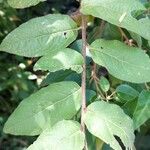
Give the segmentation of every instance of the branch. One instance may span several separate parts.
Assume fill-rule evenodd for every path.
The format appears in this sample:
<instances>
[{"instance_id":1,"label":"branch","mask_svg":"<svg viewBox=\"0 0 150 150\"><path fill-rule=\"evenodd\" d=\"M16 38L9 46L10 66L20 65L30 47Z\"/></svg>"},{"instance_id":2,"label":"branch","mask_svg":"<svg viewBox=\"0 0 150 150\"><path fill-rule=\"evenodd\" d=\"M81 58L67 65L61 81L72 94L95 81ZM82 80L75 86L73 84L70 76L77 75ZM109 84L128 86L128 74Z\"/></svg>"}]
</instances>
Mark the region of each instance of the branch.
<instances>
[{"instance_id":1,"label":"branch","mask_svg":"<svg viewBox=\"0 0 150 150\"><path fill-rule=\"evenodd\" d=\"M82 101L81 116L81 128L82 132L86 133L85 132L85 126L83 118L84 114L86 111L86 49L87 41L86 32L87 24L86 15L85 17L82 13L82 43L83 41L82 48L82 53L84 61L83 67L82 78ZM84 150L87 150L87 143L85 139L85 145Z\"/></svg>"}]
</instances>

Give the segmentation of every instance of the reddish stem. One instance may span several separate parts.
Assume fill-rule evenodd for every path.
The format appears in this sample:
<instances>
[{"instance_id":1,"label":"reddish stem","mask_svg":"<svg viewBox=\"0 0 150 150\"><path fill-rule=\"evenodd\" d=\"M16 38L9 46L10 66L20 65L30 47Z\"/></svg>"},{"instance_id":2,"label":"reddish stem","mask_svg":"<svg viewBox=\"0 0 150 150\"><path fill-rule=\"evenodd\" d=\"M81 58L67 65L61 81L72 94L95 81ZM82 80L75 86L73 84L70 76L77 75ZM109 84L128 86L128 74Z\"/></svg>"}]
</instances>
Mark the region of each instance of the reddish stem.
<instances>
[{"instance_id":1,"label":"reddish stem","mask_svg":"<svg viewBox=\"0 0 150 150\"><path fill-rule=\"evenodd\" d=\"M82 48L82 53L84 61L83 67L82 78L82 99L81 114L81 128L82 132L86 133L85 132L85 127L84 120L83 118L86 111L86 51L87 39L86 34L87 22L86 15L85 17L82 13L82 43L83 41ZM85 145L84 150L87 150L87 144L85 139Z\"/></svg>"}]
</instances>

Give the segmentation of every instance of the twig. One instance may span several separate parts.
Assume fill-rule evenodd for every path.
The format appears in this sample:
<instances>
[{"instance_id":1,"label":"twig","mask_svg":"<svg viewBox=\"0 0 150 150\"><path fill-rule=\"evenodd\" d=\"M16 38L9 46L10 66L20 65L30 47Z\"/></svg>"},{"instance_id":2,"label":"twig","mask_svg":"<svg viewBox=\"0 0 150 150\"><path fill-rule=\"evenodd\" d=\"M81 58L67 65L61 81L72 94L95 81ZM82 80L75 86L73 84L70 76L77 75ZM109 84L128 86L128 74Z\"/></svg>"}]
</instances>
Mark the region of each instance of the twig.
<instances>
[{"instance_id":1,"label":"twig","mask_svg":"<svg viewBox=\"0 0 150 150\"><path fill-rule=\"evenodd\" d=\"M116 93L116 91L115 91L110 94L112 95L107 96L106 99L108 101L113 99L113 97Z\"/></svg>"},{"instance_id":2,"label":"twig","mask_svg":"<svg viewBox=\"0 0 150 150\"><path fill-rule=\"evenodd\" d=\"M135 41L133 39L129 39L123 30L119 27L118 28L121 34L122 38L122 40L125 39L125 43L130 46L136 46L133 42Z\"/></svg>"},{"instance_id":3,"label":"twig","mask_svg":"<svg viewBox=\"0 0 150 150\"><path fill-rule=\"evenodd\" d=\"M119 26L118 28L121 34L122 38L124 38L128 43L129 40L125 33L124 32Z\"/></svg>"},{"instance_id":4,"label":"twig","mask_svg":"<svg viewBox=\"0 0 150 150\"><path fill-rule=\"evenodd\" d=\"M104 100L106 99L98 85L97 81L94 79L95 86L97 91L101 97L103 101Z\"/></svg>"},{"instance_id":5,"label":"twig","mask_svg":"<svg viewBox=\"0 0 150 150\"><path fill-rule=\"evenodd\" d=\"M97 72L96 69L97 71L96 67L96 63L94 62L93 61L92 72L91 79L90 80L90 84L93 80L97 91L98 94L99 92L99 94L104 101L105 99L105 97L102 92L101 89L100 89L98 84L99 80L97 76Z\"/></svg>"}]
</instances>

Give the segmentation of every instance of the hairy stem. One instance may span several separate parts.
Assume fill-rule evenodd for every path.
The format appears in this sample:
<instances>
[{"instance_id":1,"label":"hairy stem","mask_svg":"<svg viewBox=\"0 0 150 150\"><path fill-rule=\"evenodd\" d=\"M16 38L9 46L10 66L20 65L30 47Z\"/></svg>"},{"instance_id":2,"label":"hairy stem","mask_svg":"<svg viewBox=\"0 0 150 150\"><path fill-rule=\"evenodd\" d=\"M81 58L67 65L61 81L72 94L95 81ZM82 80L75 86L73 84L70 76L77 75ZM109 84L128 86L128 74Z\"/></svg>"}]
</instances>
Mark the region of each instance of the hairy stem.
<instances>
[{"instance_id":1,"label":"hairy stem","mask_svg":"<svg viewBox=\"0 0 150 150\"><path fill-rule=\"evenodd\" d=\"M85 125L83 119L84 114L86 111L86 49L87 41L86 32L87 24L86 15L85 17L82 13L82 43L83 41L82 48L82 53L84 60L83 68L82 77L82 101L81 116L81 129L85 134ZM84 150L87 150L87 145L85 140L85 145Z\"/></svg>"}]
</instances>

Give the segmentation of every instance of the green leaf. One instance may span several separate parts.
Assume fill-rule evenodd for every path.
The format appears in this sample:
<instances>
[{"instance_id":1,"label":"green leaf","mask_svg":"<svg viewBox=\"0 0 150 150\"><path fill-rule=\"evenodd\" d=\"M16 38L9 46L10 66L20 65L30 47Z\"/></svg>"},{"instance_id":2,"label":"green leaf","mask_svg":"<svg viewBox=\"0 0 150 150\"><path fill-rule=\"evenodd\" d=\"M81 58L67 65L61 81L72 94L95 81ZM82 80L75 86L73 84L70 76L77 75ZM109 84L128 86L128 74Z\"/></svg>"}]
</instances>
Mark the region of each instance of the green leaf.
<instances>
[{"instance_id":1,"label":"green leaf","mask_svg":"<svg viewBox=\"0 0 150 150\"><path fill-rule=\"evenodd\" d=\"M87 103L93 101L91 100L96 99L96 92L92 90L88 89L86 89L86 99Z\"/></svg>"},{"instance_id":2,"label":"green leaf","mask_svg":"<svg viewBox=\"0 0 150 150\"><path fill-rule=\"evenodd\" d=\"M138 128L150 118L150 91L143 90L140 94L138 100L137 105L134 112L133 117L134 125L136 130Z\"/></svg>"},{"instance_id":3,"label":"green leaf","mask_svg":"<svg viewBox=\"0 0 150 150\"><path fill-rule=\"evenodd\" d=\"M80 40L77 40L71 44L71 48L82 54L82 39L78 39ZM92 61L88 50L86 52L86 64L89 65L91 61Z\"/></svg>"},{"instance_id":4,"label":"green leaf","mask_svg":"<svg viewBox=\"0 0 150 150\"><path fill-rule=\"evenodd\" d=\"M118 97L121 102L125 102L135 99L137 96L138 98L139 92L135 90L135 89L130 86L126 84L121 84L123 85L119 85L116 89L117 95Z\"/></svg>"},{"instance_id":5,"label":"green leaf","mask_svg":"<svg viewBox=\"0 0 150 150\"><path fill-rule=\"evenodd\" d=\"M95 150L96 148L96 137L94 136L89 132L88 131L87 129L86 134L86 138L88 150Z\"/></svg>"},{"instance_id":6,"label":"green leaf","mask_svg":"<svg viewBox=\"0 0 150 150\"><path fill-rule=\"evenodd\" d=\"M65 80L66 81L73 81L79 84L80 86L81 84L81 74L76 74L78 73L74 72L73 73L66 77Z\"/></svg>"},{"instance_id":7,"label":"green leaf","mask_svg":"<svg viewBox=\"0 0 150 150\"><path fill-rule=\"evenodd\" d=\"M108 80L106 80L108 79L102 76L99 81L99 84L101 88L104 92L107 92L109 90L110 86L110 84Z\"/></svg>"},{"instance_id":8,"label":"green leaf","mask_svg":"<svg viewBox=\"0 0 150 150\"><path fill-rule=\"evenodd\" d=\"M107 41L100 39L102 40L97 40L94 42L92 44L89 48L92 55L93 60L98 64L103 66L107 68L110 74L114 76L119 79L126 81L137 83L141 83L148 82L150 81L150 60L148 56L144 51L138 48L127 46L127 45L115 40L113 41Z\"/></svg>"},{"instance_id":9,"label":"green leaf","mask_svg":"<svg viewBox=\"0 0 150 150\"><path fill-rule=\"evenodd\" d=\"M71 70L67 70L63 71L65 70L59 70L61 71L51 72L49 73L42 82L41 85L42 86L46 86L53 83L58 82L64 81L67 77L73 73L73 71Z\"/></svg>"},{"instance_id":10,"label":"green leaf","mask_svg":"<svg viewBox=\"0 0 150 150\"><path fill-rule=\"evenodd\" d=\"M82 150L84 147L84 141L85 135L84 137L83 131L82 133L80 129L80 125L78 122L72 121L67 121L63 120L54 125L51 130L47 131L40 135L38 139L28 148L26 149L29 150L63 150L61 149L68 150Z\"/></svg>"},{"instance_id":11,"label":"green leaf","mask_svg":"<svg viewBox=\"0 0 150 150\"><path fill-rule=\"evenodd\" d=\"M130 116L132 119L133 117L133 116L137 103L138 99L137 101L137 98L126 102L122 107L122 108L126 114Z\"/></svg>"},{"instance_id":12,"label":"green leaf","mask_svg":"<svg viewBox=\"0 0 150 150\"><path fill-rule=\"evenodd\" d=\"M17 8L24 8L37 5L39 3L43 1L46 1L44 0L7 0L8 4L12 7Z\"/></svg>"},{"instance_id":13,"label":"green leaf","mask_svg":"<svg viewBox=\"0 0 150 150\"><path fill-rule=\"evenodd\" d=\"M59 51L55 51L49 52L50 53L44 56L35 64L34 69L35 70L42 70L46 71L47 70L51 72L54 72L59 70L63 70L70 69L70 68L78 73L81 73L82 71L83 58L81 54L71 49L67 48L63 49Z\"/></svg>"},{"instance_id":14,"label":"green leaf","mask_svg":"<svg viewBox=\"0 0 150 150\"><path fill-rule=\"evenodd\" d=\"M65 81L63 82L55 83L50 85L47 87L43 88L29 97L22 101L20 104L9 118L5 125L4 130L5 133L8 133L16 135L37 135L41 133L45 128L53 126L55 123L63 119L71 119L77 112L80 108L81 104L81 88L74 82Z\"/></svg>"},{"instance_id":15,"label":"green leaf","mask_svg":"<svg viewBox=\"0 0 150 150\"><path fill-rule=\"evenodd\" d=\"M127 116L119 106L112 104L107 103L103 101L98 101L100 102L95 102L88 106L84 118L85 123L88 129L91 133L105 142L105 143L110 144L111 147L116 150L122 150L118 142L115 138L114 136L118 136L126 148L127 149L131 149L133 145L134 141L134 134L133 123L131 119Z\"/></svg>"},{"instance_id":16,"label":"green leaf","mask_svg":"<svg viewBox=\"0 0 150 150\"><path fill-rule=\"evenodd\" d=\"M138 20L132 16L133 12L134 12L137 10L146 10L146 8L139 2L135 0L112 0L82 0L81 7L81 12L87 15L92 15L96 17L100 18L109 22L115 25L122 27L126 29L134 32L140 35L146 39L150 39L150 32L148 32L150 29L150 23L144 23L146 21L142 19ZM149 19L146 20L149 22L150 22Z\"/></svg>"},{"instance_id":17,"label":"green leaf","mask_svg":"<svg viewBox=\"0 0 150 150\"><path fill-rule=\"evenodd\" d=\"M46 78L42 81L41 86L45 86L50 84L52 83L64 81L73 81L79 84L80 86L81 82L81 75L76 73L77 72L75 72L71 70L64 70L66 71L61 70L60 71L52 72L48 74Z\"/></svg>"},{"instance_id":18,"label":"green leaf","mask_svg":"<svg viewBox=\"0 0 150 150\"><path fill-rule=\"evenodd\" d=\"M105 38L103 39L110 40L115 40L113 39L117 40L121 40L121 38L122 38L120 33L118 27L109 23L106 23L103 33L103 36L101 36Z\"/></svg>"},{"instance_id":19,"label":"green leaf","mask_svg":"<svg viewBox=\"0 0 150 150\"><path fill-rule=\"evenodd\" d=\"M76 39L77 35L77 31L78 29L76 23L68 16L66 15L54 14L52 15L48 15L46 16L33 19L23 24L17 28L13 31L5 38L0 46L0 51L4 51L10 53L28 57L36 57L44 55L51 51L59 50L66 47Z\"/></svg>"}]
</instances>

